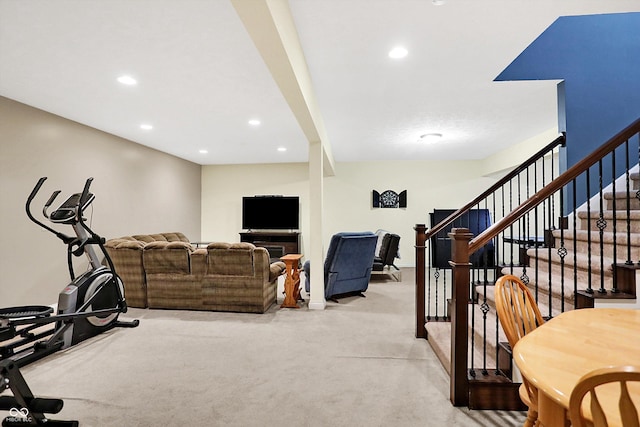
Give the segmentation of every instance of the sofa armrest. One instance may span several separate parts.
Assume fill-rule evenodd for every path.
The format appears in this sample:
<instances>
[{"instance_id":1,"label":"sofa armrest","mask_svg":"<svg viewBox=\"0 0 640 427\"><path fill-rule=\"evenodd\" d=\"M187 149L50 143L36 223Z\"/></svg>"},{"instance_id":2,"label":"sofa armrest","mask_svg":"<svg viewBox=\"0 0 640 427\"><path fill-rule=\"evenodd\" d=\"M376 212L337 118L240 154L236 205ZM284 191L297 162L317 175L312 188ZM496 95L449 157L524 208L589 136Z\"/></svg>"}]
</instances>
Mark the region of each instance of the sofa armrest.
<instances>
[{"instance_id":1,"label":"sofa armrest","mask_svg":"<svg viewBox=\"0 0 640 427\"><path fill-rule=\"evenodd\" d=\"M280 261L275 262L270 264L269 282L273 282L275 280L281 275L285 273L286 266L284 262Z\"/></svg>"},{"instance_id":2,"label":"sofa armrest","mask_svg":"<svg viewBox=\"0 0 640 427\"><path fill-rule=\"evenodd\" d=\"M116 271L122 280L124 285L127 304L132 307L147 308L147 288L142 256L145 243L134 239L130 237L125 238L111 239L105 243L105 247L114 265Z\"/></svg>"},{"instance_id":3,"label":"sofa armrest","mask_svg":"<svg viewBox=\"0 0 640 427\"><path fill-rule=\"evenodd\" d=\"M191 254L191 272L193 275L200 276L207 274L207 250L203 248L194 250Z\"/></svg>"}]
</instances>

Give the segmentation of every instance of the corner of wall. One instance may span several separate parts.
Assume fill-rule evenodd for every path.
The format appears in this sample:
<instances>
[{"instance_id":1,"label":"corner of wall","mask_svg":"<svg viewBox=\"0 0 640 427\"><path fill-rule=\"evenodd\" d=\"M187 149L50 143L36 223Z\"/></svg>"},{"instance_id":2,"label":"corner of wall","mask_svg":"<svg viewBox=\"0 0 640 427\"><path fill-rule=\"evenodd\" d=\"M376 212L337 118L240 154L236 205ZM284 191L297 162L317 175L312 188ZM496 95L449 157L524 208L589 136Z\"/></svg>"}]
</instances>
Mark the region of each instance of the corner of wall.
<instances>
[{"instance_id":1,"label":"corner of wall","mask_svg":"<svg viewBox=\"0 0 640 427\"><path fill-rule=\"evenodd\" d=\"M481 163L481 170L482 176L488 177L495 176L503 176L506 171L510 170L519 165L530 157L546 145L558 137L559 133L555 127L541 133L521 142L511 146L482 160Z\"/></svg>"}]
</instances>

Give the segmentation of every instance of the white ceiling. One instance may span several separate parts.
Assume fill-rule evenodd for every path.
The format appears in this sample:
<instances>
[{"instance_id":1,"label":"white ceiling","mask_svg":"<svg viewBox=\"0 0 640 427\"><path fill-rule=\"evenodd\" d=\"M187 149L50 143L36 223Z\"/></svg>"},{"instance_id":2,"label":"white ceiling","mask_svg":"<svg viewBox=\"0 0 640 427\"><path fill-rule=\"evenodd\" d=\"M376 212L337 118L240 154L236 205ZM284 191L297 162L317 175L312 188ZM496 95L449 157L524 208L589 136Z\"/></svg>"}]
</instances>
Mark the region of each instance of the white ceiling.
<instances>
[{"instance_id":1,"label":"white ceiling","mask_svg":"<svg viewBox=\"0 0 640 427\"><path fill-rule=\"evenodd\" d=\"M230 0L0 0L0 95L200 164L307 162L309 142ZM446 0L443 6L434 6L431 0L288 0L334 158L337 162L382 160L479 159L557 126L555 82L492 82L495 77L559 16L600 13L640 11L640 0ZM410 53L402 60L391 60L386 54L396 45L404 45ZM435 132L445 135L439 143L418 143L420 135ZM137 86L123 86L115 80L124 73L137 78ZM151 123L155 129L145 131L139 128L140 123ZM259 126L247 125L251 118L262 120Z\"/></svg>"}]
</instances>

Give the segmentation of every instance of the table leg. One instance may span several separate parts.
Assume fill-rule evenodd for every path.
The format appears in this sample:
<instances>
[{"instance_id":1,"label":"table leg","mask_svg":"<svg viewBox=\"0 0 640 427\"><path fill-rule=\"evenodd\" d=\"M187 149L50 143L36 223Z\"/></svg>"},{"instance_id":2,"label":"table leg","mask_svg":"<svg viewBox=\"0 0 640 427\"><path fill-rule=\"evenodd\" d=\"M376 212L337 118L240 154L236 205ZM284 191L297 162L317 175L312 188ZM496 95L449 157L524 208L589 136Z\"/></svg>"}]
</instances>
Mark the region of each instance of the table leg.
<instances>
[{"instance_id":1,"label":"table leg","mask_svg":"<svg viewBox=\"0 0 640 427\"><path fill-rule=\"evenodd\" d=\"M551 399L542 392L538 391L538 426L543 427L564 427L568 425L567 414L565 408Z\"/></svg>"},{"instance_id":2,"label":"table leg","mask_svg":"<svg viewBox=\"0 0 640 427\"><path fill-rule=\"evenodd\" d=\"M300 289L299 282L300 284L299 272L297 266L298 262L296 261L285 260L286 268L286 275L284 287L285 291L285 298L280 308L300 308L297 304L300 294Z\"/></svg>"}]
</instances>

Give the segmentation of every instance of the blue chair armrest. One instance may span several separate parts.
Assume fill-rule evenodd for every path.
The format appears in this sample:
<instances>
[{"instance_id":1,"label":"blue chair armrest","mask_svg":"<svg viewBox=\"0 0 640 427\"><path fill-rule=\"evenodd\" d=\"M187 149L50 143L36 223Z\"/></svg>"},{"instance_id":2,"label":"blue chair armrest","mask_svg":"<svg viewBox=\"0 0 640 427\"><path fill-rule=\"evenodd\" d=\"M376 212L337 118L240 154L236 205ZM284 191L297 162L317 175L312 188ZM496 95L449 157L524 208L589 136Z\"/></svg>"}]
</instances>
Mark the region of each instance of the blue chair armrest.
<instances>
[{"instance_id":1,"label":"blue chair armrest","mask_svg":"<svg viewBox=\"0 0 640 427\"><path fill-rule=\"evenodd\" d=\"M308 260L304 263L303 268L303 270L305 274L305 290L306 292L310 292L310 260Z\"/></svg>"}]
</instances>

